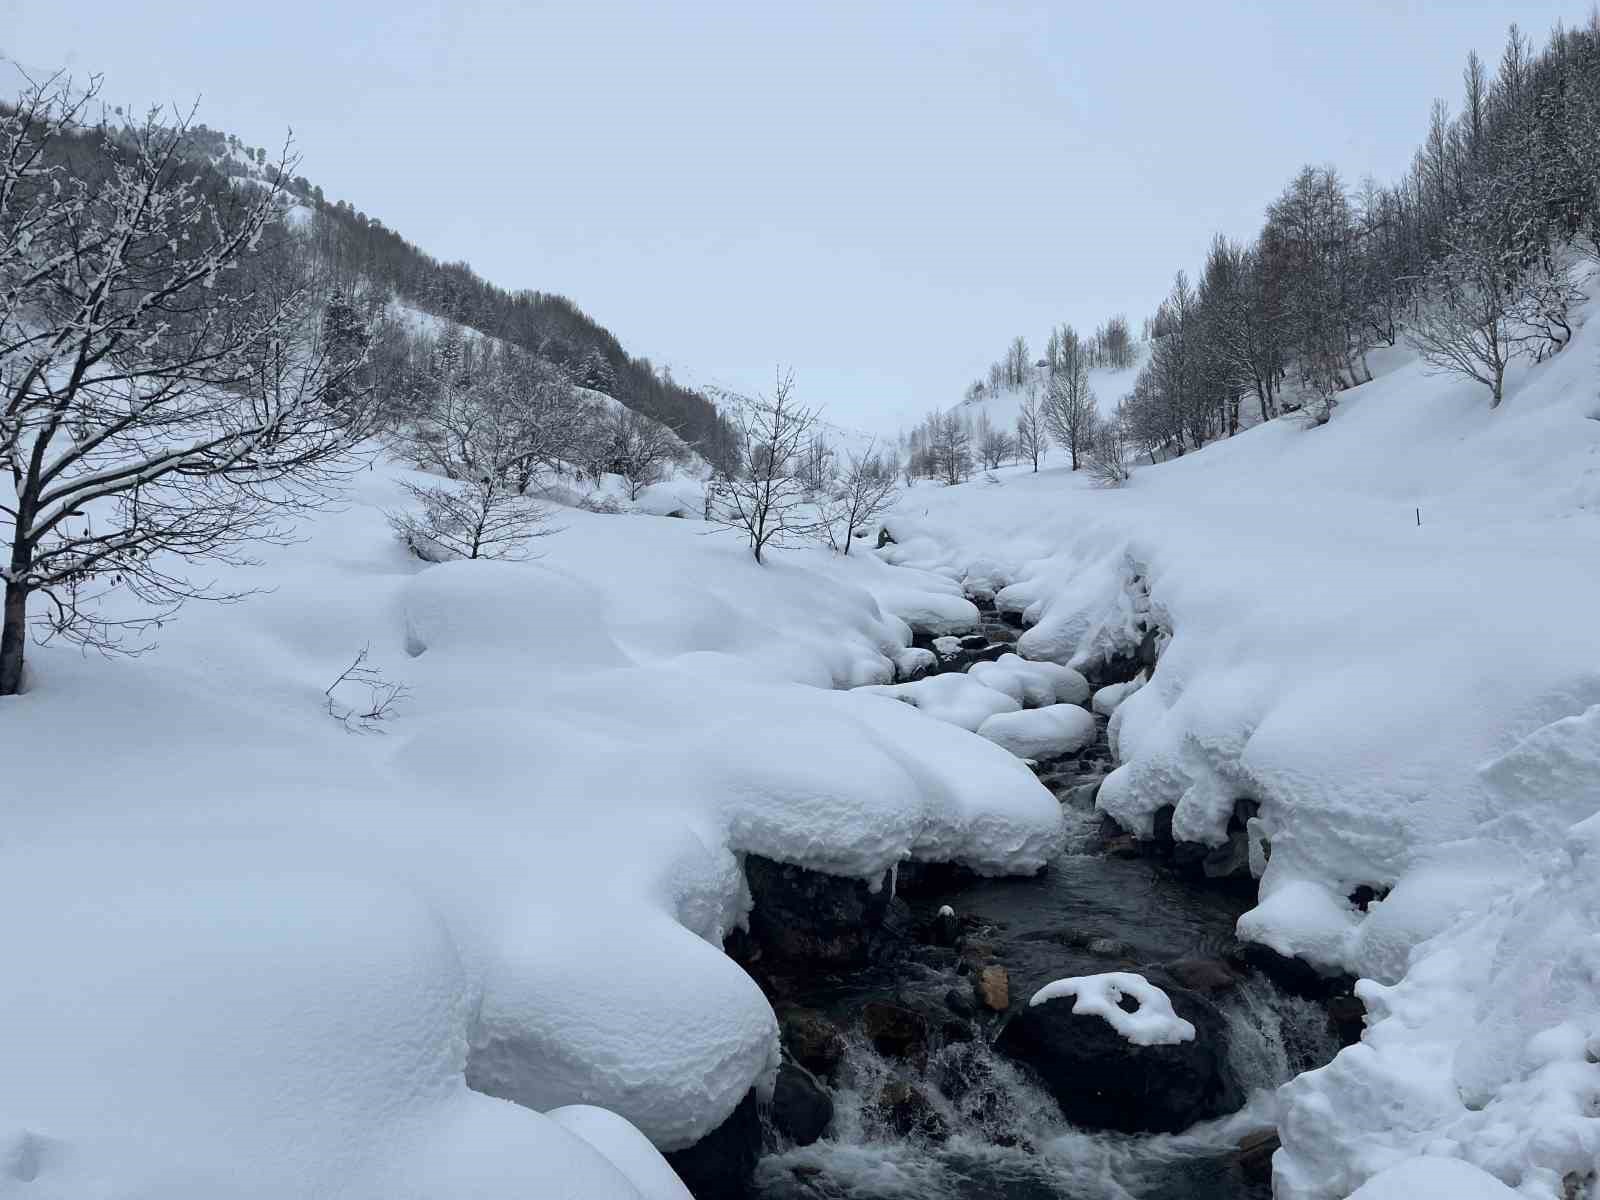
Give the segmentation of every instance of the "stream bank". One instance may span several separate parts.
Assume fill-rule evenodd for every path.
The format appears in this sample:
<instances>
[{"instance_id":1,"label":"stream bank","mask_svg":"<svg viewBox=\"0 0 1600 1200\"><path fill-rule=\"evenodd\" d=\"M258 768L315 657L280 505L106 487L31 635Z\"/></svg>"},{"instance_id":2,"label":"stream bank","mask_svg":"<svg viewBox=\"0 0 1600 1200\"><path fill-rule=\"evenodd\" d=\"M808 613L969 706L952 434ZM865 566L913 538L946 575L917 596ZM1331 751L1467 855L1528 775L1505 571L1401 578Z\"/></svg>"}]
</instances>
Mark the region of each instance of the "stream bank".
<instances>
[{"instance_id":1,"label":"stream bank","mask_svg":"<svg viewBox=\"0 0 1600 1200\"><path fill-rule=\"evenodd\" d=\"M1102 715L1093 745L1035 770L1062 805L1068 833L1063 851L1034 878L982 878L946 865L905 864L873 886L751 856L744 863L754 905L748 928L730 937L726 949L761 985L781 1020L783 1060L775 1096L764 1106L751 1096L720 1130L672 1160L698 1197L749 1195L765 1200L856 1200L1074 1197L1083 1200L1206 1200L1270 1196L1270 1159L1276 1143L1271 1091L1294 1075L1324 1064L1361 1029L1348 984L1235 938L1236 919L1255 902L1242 841L1252 811L1241 804L1231 844L1210 852L1171 841L1169 820L1154 841L1135 841L1093 808L1098 784L1114 765ZM1164 1093L1181 1091L1178 1076L1132 1070L1128 1045L1112 1037L1096 1061L1075 1039L1053 1088L1048 1054L1031 1058L1000 1036L1035 991L1053 979L1134 971L1167 991L1197 1025L1211 1078L1196 1084L1193 1108L1161 1108ZM963 670L1010 651L1019 622L989 611L981 629L963 638L923 639L929 673ZM1123 681L1154 666L1154 633L1137 648L1094 674L1096 687ZM1090 1120L1098 1129L1070 1122L1063 1109Z\"/></svg>"}]
</instances>

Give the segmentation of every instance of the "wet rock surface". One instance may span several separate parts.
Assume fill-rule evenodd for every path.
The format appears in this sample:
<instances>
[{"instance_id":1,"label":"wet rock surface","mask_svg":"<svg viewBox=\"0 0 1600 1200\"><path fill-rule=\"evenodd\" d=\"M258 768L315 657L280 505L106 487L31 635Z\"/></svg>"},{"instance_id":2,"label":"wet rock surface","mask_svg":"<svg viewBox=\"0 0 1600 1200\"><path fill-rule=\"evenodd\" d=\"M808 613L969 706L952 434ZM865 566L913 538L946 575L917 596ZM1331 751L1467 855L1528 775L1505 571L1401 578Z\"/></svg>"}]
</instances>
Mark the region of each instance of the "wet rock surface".
<instances>
[{"instance_id":1,"label":"wet rock surface","mask_svg":"<svg viewBox=\"0 0 1600 1200\"><path fill-rule=\"evenodd\" d=\"M1142 1153L1137 1135L1087 1132L1088 1125L1127 1130L1179 1129L1237 1106L1246 1087L1268 1086L1327 1060L1335 1048L1326 1005L1349 993L1343 980L1283 985L1294 969L1268 965L1233 936L1236 919L1253 901L1254 882L1233 846L1206 871L1207 849L1177 853L1166 817L1166 843L1137 841L1093 812L1094 793L1112 764L1101 717L1099 741L1080 755L1035 767L1041 781L1060 798L1073 836L1063 854L1033 879L985 879L946 864L901 864L896 895L807 879L791 869L750 859L755 911L746 943L732 947L779 1011L785 1055L829 1091L834 1110L822 1140L800 1147L793 1116L777 1119L754 1183L761 1200L868 1199L906 1195L903 1181L915 1179L919 1200L1037 1200L1068 1195L1088 1200L1235 1200L1270 1196L1270 1146L1233 1135L1198 1139L1175 1158L1170 1150ZM1038 1022L1027 1016L1030 995L1052 979L1114 970L1136 970L1173 995L1180 1014L1196 1025L1198 1047L1158 1066L1161 1055L1129 1056L1127 1042L1076 1028L1071 1038L1039 1038L1078 1073L1101 1072L1096 1087L1064 1086L1062 1073L1036 1055L1009 1054ZM982 601L984 648L945 641L939 670L958 670L1010 650L1022 620ZM1102 665L1097 682L1122 682L1149 668L1165 635L1153 628L1121 661ZM794 1094L814 1100L800 1079L790 1078ZM1094 1056L1072 1045L1101 1042Z\"/></svg>"},{"instance_id":2,"label":"wet rock surface","mask_svg":"<svg viewBox=\"0 0 1600 1200\"><path fill-rule=\"evenodd\" d=\"M834 1108L831 1094L817 1077L796 1063L786 1061L779 1069L771 1105L771 1119L778 1133L797 1146L810 1145L822 1137L833 1118Z\"/></svg>"},{"instance_id":3,"label":"wet rock surface","mask_svg":"<svg viewBox=\"0 0 1600 1200\"><path fill-rule=\"evenodd\" d=\"M1033 1069L1069 1121L1082 1127L1126 1132L1177 1133L1198 1122L1234 1112L1245 1098L1228 1065L1228 1029L1219 1011L1199 994L1173 988L1166 991L1177 1015L1195 1026L1194 1039L1173 1044L1139 1045L1132 1043L1099 1015L1076 1013L1069 998L1020 1009L1003 1028L995 1048Z\"/></svg>"},{"instance_id":4,"label":"wet rock surface","mask_svg":"<svg viewBox=\"0 0 1600 1200\"><path fill-rule=\"evenodd\" d=\"M691 1147L664 1156L697 1200L735 1200L751 1194L751 1182L763 1145L763 1128L756 1095L752 1090L723 1123Z\"/></svg>"}]
</instances>

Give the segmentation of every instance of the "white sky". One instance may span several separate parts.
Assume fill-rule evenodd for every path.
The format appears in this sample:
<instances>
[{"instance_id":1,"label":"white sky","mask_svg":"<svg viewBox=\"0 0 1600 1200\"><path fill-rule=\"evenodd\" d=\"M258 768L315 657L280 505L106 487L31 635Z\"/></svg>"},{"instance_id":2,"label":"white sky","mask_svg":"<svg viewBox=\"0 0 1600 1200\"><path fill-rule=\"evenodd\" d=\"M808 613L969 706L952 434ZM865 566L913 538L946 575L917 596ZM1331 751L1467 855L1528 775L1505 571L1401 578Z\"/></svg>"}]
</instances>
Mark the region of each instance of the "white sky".
<instances>
[{"instance_id":1,"label":"white sky","mask_svg":"<svg viewBox=\"0 0 1600 1200\"><path fill-rule=\"evenodd\" d=\"M1264 208L1303 162L1334 162L1353 183L1367 172L1389 181L1406 167L1436 94L1456 101L1465 52L1475 47L1493 68L1512 18L1539 43L1556 20L1585 20L1582 0L1318 0L1211 3L624 3L399 5L368 0L276 0L270 5L0 0L0 51L33 66L104 72L108 98L129 104L200 99L202 121L271 147L293 126L307 176L442 259L464 259L497 284L561 292L682 381L762 388L779 362L794 366L802 393L841 423L886 429L955 398L1021 332L1036 352L1055 322L1090 328L1118 310L1138 326L1182 266L1194 273L1213 231L1252 235Z\"/></svg>"}]
</instances>

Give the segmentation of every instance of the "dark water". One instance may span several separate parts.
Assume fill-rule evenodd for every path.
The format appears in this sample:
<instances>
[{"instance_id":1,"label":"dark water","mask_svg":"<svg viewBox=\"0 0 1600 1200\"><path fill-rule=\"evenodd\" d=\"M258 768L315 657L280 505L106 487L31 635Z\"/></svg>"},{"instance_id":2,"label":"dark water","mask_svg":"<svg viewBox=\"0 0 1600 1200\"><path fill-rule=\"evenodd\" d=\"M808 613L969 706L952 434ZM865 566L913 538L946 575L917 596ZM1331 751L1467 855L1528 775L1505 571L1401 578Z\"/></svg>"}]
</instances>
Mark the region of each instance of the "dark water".
<instances>
[{"instance_id":1,"label":"dark water","mask_svg":"<svg viewBox=\"0 0 1600 1200\"><path fill-rule=\"evenodd\" d=\"M834 1093L835 1119L828 1138L810 1147L781 1149L762 1159L756 1193L767 1200L1042 1200L1227 1200L1271 1195L1264 1184L1247 1182L1237 1163L1237 1139L1273 1125L1271 1090L1298 1072L1328 1061L1337 1048L1320 1007L1281 992L1263 977L1250 977L1219 1003L1229 1026L1231 1067L1252 1098L1242 1113L1173 1136L1134 1136L1080 1131L1063 1120L1052 1099L1020 1070L988 1049L1001 1018L988 1016L977 1040L934 1047L924 1064L884 1059L859 1032L859 1007L869 997L935 1007L952 988L970 990L970 978L931 950L904 961L818 979L797 1002L826 1012L847 1032L847 1052ZM1037 878L972 881L907 897L919 922L928 921L946 903L965 919L965 941L985 944L1008 969L1013 1009L1045 983L1061 977L1160 964L1187 957L1226 958L1235 947L1234 924L1249 900L1186 882L1152 859L1110 857L1103 850L1098 816L1069 802L1064 805L1071 835L1063 853ZM888 1127L875 1099L886 1081L909 1078L937 1113L947 1138L903 1137ZM1106 768L1103 749L1048 782L1062 795Z\"/></svg>"}]
</instances>

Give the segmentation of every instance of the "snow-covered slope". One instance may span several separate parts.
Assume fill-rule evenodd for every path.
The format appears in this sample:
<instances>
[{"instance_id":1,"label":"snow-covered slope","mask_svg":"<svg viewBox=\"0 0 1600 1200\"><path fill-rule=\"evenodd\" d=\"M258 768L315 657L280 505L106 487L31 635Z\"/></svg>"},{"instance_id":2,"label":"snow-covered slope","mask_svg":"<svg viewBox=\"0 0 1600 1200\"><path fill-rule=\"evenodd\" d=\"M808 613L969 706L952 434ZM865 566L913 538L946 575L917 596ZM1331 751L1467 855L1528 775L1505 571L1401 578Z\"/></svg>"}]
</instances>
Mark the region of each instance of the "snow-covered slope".
<instances>
[{"instance_id":1,"label":"snow-covered slope","mask_svg":"<svg viewBox=\"0 0 1600 1200\"><path fill-rule=\"evenodd\" d=\"M1331 424L1315 430L1284 418L1163 466L1139 470L1126 489L1103 491L1065 470L1000 472L998 485L917 486L892 518L895 560L965 579L1035 622L1018 645L1023 654L1077 664L1132 645L1141 618L1171 632L1152 682L1124 699L1111 724L1122 762L1100 791L1100 805L1131 829L1148 833L1158 808L1175 805L1174 833L1189 840L1218 843L1240 796L1262 804L1251 832L1261 896L1240 932L1285 952L1363 974L1373 1022L1365 1043L1288 1087L1278 1195L1333 1200L1396 1159L1423 1153L1464 1156L1530 1195L1558 1195L1562 1172L1589 1169L1600 1146L1590 1097L1600 1036L1600 905L1584 821L1600 802L1600 526L1600 407L1593 392L1600 323L1592 321L1558 358L1517 370L1502 410L1490 411L1486 390L1392 356L1390 373L1348 394ZM1364 913L1347 897L1361 883L1394 890Z\"/></svg>"},{"instance_id":2,"label":"snow-covered slope","mask_svg":"<svg viewBox=\"0 0 1600 1200\"><path fill-rule=\"evenodd\" d=\"M1148 345L1137 343L1133 365L1123 369L1095 368L1088 373L1100 413L1108 417L1115 413L1118 402L1132 391L1136 377L1148 357ZM957 411L976 420L980 414L987 415L994 428L1007 431L1014 430L1018 413L1030 393L1028 388L1007 388L994 393L988 392L973 400L964 400L956 407ZM1044 370L1036 368L1032 393L1042 402L1045 394L1046 376Z\"/></svg>"},{"instance_id":3,"label":"snow-covered slope","mask_svg":"<svg viewBox=\"0 0 1600 1200\"><path fill-rule=\"evenodd\" d=\"M377 463L344 508L307 526L302 544L268 549L260 566L225 571L226 586L274 589L233 606L188 608L145 658L109 662L53 647L30 649L31 691L0 703L7 814L0 855L0 953L9 965L0 1013L0 1194L71 1200L94 1196L379 1198L674 1197L678 1184L624 1127L561 1105L603 1105L667 1149L689 1144L717 1124L777 1066L776 1022L761 992L719 949L746 902L739 856L747 851L876 881L904 857L955 859L987 872L1034 871L1058 844L1059 806L1013 755L883 698L835 689L885 680L910 631L892 611L971 611L950 581L863 558L797 551L760 568L737 539L692 521L565 511L535 564L455 563L423 568L393 541L382 510L403 503L402 472ZM410 685L411 698L380 736L352 735L326 713L323 691L364 645L387 678Z\"/></svg>"}]
</instances>

